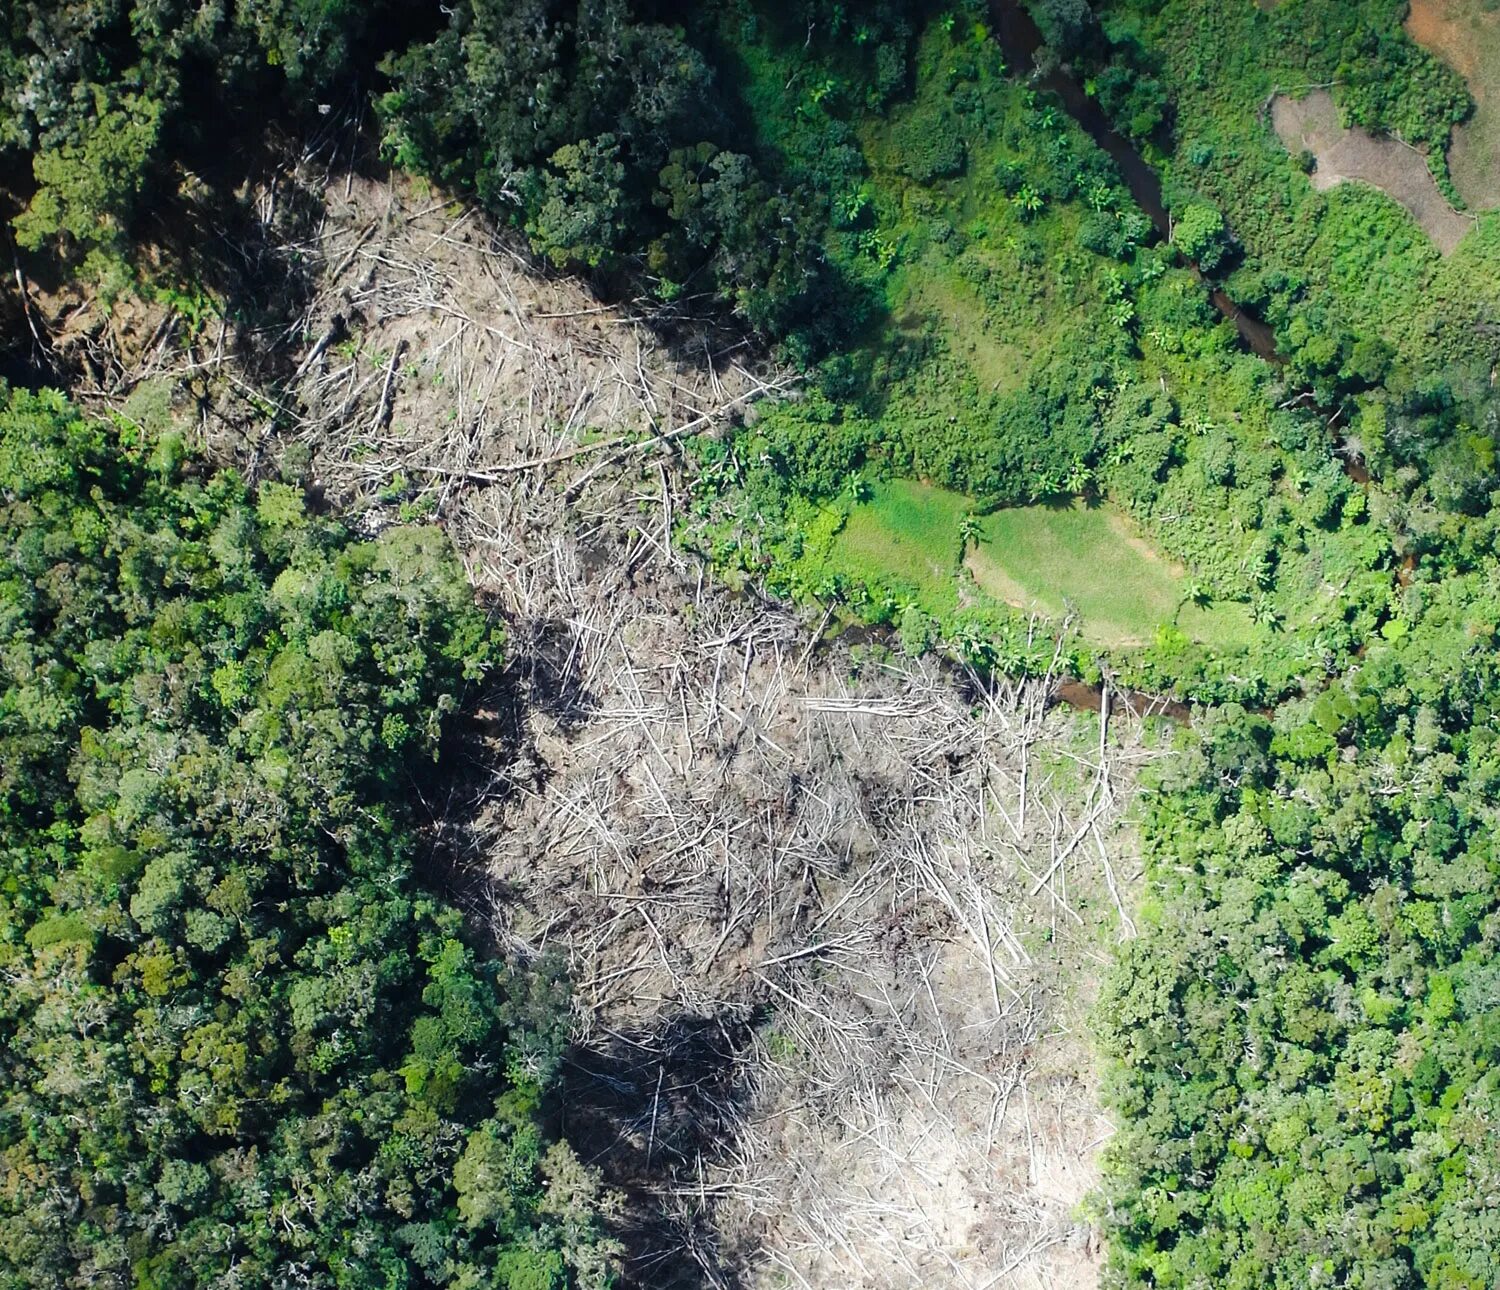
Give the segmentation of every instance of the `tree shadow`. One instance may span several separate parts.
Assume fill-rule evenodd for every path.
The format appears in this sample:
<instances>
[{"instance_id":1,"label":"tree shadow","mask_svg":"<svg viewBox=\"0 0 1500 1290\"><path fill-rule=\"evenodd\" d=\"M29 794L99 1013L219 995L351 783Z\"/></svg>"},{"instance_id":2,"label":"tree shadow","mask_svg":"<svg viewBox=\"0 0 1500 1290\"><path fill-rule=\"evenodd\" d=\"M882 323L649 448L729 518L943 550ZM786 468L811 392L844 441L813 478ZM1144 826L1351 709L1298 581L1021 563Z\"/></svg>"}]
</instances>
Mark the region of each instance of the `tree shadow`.
<instances>
[{"instance_id":1,"label":"tree shadow","mask_svg":"<svg viewBox=\"0 0 1500 1290\"><path fill-rule=\"evenodd\" d=\"M568 1047L546 1103L553 1128L625 1201L613 1234L625 1245L623 1287L644 1290L737 1290L748 1282L745 1245L727 1248L715 1224L714 1192L703 1184L710 1168L725 1158L748 1114L755 1091L747 1060L766 1012L748 1005L722 1005L708 1012L677 1011L627 1030L606 1030ZM573 664L575 640L557 624L543 624L537 631L510 636L505 667L465 698L461 711L446 723L438 760L413 766L409 788L425 841L421 880L465 912L472 937L492 955L513 961L514 947L503 944L493 914L508 893L488 870L485 838L494 826L496 807L513 794L540 792L549 773L530 745L526 719L535 711L576 715L591 703Z\"/></svg>"},{"instance_id":2,"label":"tree shadow","mask_svg":"<svg viewBox=\"0 0 1500 1290\"><path fill-rule=\"evenodd\" d=\"M585 646L574 626L557 619L550 619L526 628L512 628L508 637L506 680L513 697L510 701L519 709L534 708L553 718L565 732L575 731L589 720L595 706L595 699L584 684L578 653Z\"/></svg>"},{"instance_id":3,"label":"tree shadow","mask_svg":"<svg viewBox=\"0 0 1500 1290\"><path fill-rule=\"evenodd\" d=\"M627 1202L617 1233L626 1248L624 1285L652 1290L730 1290L744 1284L743 1258L722 1246L712 1221L712 1196L704 1187L704 1170L721 1158L747 1113L752 1093L743 1058L763 1017L751 1008L730 1008L706 1015L683 1013L629 1033L608 1033L594 1042L574 1046L566 1054L555 1099L560 1129L584 1161L601 1170L608 1184L622 1192Z\"/></svg>"},{"instance_id":4,"label":"tree shadow","mask_svg":"<svg viewBox=\"0 0 1500 1290\"><path fill-rule=\"evenodd\" d=\"M146 320L141 337L147 347L187 342L234 358L258 385L271 389L293 373L302 349L299 325L318 287L319 256L310 253L325 211L321 186L308 178L345 155L363 169L380 167L373 140L365 137L358 116L304 134L296 121L275 118L254 130L242 128L183 152L175 169L150 175L146 192L127 229L123 263L107 256L92 270L83 247L64 242L28 252L6 237L3 249L21 292L8 291L0 313L0 362L12 384L71 384L83 378L115 394L130 388L117 362L145 356L124 354L102 360L97 341L116 331L116 311L125 303L127 317ZM0 192L0 218L6 222L24 203L26 192ZM64 323L92 303L97 316L83 329Z\"/></svg>"}]
</instances>

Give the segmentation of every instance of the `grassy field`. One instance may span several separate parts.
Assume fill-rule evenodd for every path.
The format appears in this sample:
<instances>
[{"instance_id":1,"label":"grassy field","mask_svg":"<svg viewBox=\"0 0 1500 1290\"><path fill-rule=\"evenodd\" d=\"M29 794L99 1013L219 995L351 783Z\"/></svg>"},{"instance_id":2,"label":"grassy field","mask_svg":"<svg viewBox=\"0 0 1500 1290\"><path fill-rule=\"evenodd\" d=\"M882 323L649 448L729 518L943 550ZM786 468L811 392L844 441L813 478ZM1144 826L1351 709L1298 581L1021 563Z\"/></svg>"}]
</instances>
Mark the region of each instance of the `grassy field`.
<instances>
[{"instance_id":1,"label":"grassy field","mask_svg":"<svg viewBox=\"0 0 1500 1290\"><path fill-rule=\"evenodd\" d=\"M960 523L970 504L960 493L903 479L877 484L870 501L855 508L835 541L834 552L839 564L852 572L879 570L919 589L919 598L936 610L947 609L956 597L955 578L958 567Z\"/></svg>"},{"instance_id":2,"label":"grassy field","mask_svg":"<svg viewBox=\"0 0 1500 1290\"><path fill-rule=\"evenodd\" d=\"M1108 645L1149 643L1160 625L1173 625L1193 639L1221 646L1242 642L1250 628L1243 606L1230 604L1201 607L1188 601L1189 586L1183 570L1159 556L1120 512L1107 505L1074 505L1007 508L983 519L981 539L966 562L978 585L997 599L1059 618L1070 609L1078 613L1083 634Z\"/></svg>"},{"instance_id":3,"label":"grassy field","mask_svg":"<svg viewBox=\"0 0 1500 1290\"><path fill-rule=\"evenodd\" d=\"M1500 12L1487 0L1413 0L1406 26L1411 37L1448 63L1465 78L1476 105L1473 116L1454 130L1448 158L1454 184L1471 207L1484 211L1500 207Z\"/></svg>"},{"instance_id":4,"label":"grassy field","mask_svg":"<svg viewBox=\"0 0 1500 1290\"><path fill-rule=\"evenodd\" d=\"M1246 612L1240 605L1196 606L1187 600L1188 584L1182 569L1161 557L1115 508L1105 505L1028 506L1004 509L979 520L979 535L963 562L973 581L960 576L961 523L971 504L961 494L926 484L896 479L876 485L869 500L855 507L832 543L826 562L836 572L862 577L883 576L931 613L944 614L974 591L1026 611L1035 610L1055 619L1075 610L1083 636L1105 646L1149 644L1161 624L1173 625L1191 638L1222 647L1240 644L1251 630Z\"/></svg>"}]
</instances>

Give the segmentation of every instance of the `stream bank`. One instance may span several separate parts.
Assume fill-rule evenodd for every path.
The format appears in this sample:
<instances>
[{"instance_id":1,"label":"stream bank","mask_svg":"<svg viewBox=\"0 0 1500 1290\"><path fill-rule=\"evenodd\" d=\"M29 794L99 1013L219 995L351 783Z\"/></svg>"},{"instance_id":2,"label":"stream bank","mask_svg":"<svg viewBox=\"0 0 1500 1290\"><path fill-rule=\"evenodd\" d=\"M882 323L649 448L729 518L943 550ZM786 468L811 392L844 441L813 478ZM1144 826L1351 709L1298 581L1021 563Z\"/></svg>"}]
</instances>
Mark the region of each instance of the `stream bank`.
<instances>
[{"instance_id":1,"label":"stream bank","mask_svg":"<svg viewBox=\"0 0 1500 1290\"><path fill-rule=\"evenodd\" d=\"M1163 239L1170 241L1173 223L1164 202L1161 179L1132 143L1114 127L1109 118L1072 75L1059 65L1033 73L1036 85L1057 95L1067 112L1117 165L1129 193ZM1042 33L1020 0L994 0L995 36L1009 64L1015 67L1037 66L1036 56L1045 44ZM1213 285L1195 262L1184 260L1195 275L1209 287L1209 299L1217 311L1233 325L1246 348L1264 361L1280 367L1287 360L1276 348L1274 332L1265 321L1236 303L1222 286ZM1343 437L1335 434L1336 455L1345 474L1361 487L1368 486L1371 477L1364 460L1352 453ZM1332 427L1335 409L1319 406L1312 408Z\"/></svg>"},{"instance_id":2,"label":"stream bank","mask_svg":"<svg viewBox=\"0 0 1500 1290\"><path fill-rule=\"evenodd\" d=\"M1034 83L1058 96L1067 112L1115 163L1132 197L1165 241L1171 238L1172 220L1164 202L1161 179L1131 141L1119 132L1097 103L1087 95L1077 80L1059 65L1036 74ZM1043 34L1019 0L994 0L995 36L1009 65L1019 68L1034 66L1037 54L1044 46ZM1215 308L1233 324L1246 347L1266 361L1277 364L1284 362L1276 348L1273 330L1264 321L1235 303L1221 287L1209 285L1209 296ZM1207 281L1198 265L1188 262L1201 280Z\"/></svg>"}]
</instances>

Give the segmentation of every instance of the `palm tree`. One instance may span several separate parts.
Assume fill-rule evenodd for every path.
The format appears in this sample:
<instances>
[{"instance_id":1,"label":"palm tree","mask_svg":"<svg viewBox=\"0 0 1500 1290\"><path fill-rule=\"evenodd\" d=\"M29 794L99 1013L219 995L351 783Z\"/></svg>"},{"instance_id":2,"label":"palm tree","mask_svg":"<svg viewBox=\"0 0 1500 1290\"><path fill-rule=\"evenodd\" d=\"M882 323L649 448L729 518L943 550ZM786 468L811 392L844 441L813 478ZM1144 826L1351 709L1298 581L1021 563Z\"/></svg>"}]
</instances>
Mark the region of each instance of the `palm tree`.
<instances>
[{"instance_id":1,"label":"palm tree","mask_svg":"<svg viewBox=\"0 0 1500 1290\"><path fill-rule=\"evenodd\" d=\"M1056 473L1038 467L1033 480L1032 491L1032 500L1039 501L1055 496L1064 490L1061 477Z\"/></svg>"},{"instance_id":2,"label":"palm tree","mask_svg":"<svg viewBox=\"0 0 1500 1290\"><path fill-rule=\"evenodd\" d=\"M977 545L982 534L981 526L978 517L970 510L964 513L959 522L958 531L961 545L960 556L965 555L970 545Z\"/></svg>"},{"instance_id":3,"label":"palm tree","mask_svg":"<svg viewBox=\"0 0 1500 1290\"><path fill-rule=\"evenodd\" d=\"M1270 597L1264 594L1259 594L1252 600L1251 611L1253 621L1271 631L1279 631L1282 625L1282 616L1272 601Z\"/></svg>"}]
</instances>

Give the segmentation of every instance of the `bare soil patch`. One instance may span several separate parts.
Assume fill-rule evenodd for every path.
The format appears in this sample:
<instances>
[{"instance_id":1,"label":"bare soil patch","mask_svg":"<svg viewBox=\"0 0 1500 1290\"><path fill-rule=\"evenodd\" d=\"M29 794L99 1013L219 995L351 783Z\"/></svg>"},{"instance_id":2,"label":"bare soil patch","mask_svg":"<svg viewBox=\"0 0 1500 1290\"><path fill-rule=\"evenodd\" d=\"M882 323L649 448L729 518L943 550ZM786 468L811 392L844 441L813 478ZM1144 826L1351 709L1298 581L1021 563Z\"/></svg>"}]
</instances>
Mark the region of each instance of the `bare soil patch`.
<instances>
[{"instance_id":1,"label":"bare soil patch","mask_svg":"<svg viewBox=\"0 0 1500 1290\"><path fill-rule=\"evenodd\" d=\"M1277 134L1289 151L1311 150L1317 163L1310 180L1321 191L1347 181L1363 182L1377 188L1407 209L1443 254L1450 254L1473 225L1472 219L1454 210L1441 194L1421 152L1392 138L1375 136L1362 129L1341 126L1332 97L1326 90L1315 90L1300 99L1279 95L1272 102L1272 118Z\"/></svg>"},{"instance_id":2,"label":"bare soil patch","mask_svg":"<svg viewBox=\"0 0 1500 1290\"><path fill-rule=\"evenodd\" d=\"M1480 62L1479 51L1465 30L1471 17L1485 17L1482 7L1448 0L1412 0L1405 26L1413 40L1439 55L1472 84L1476 80Z\"/></svg>"},{"instance_id":3,"label":"bare soil patch","mask_svg":"<svg viewBox=\"0 0 1500 1290\"><path fill-rule=\"evenodd\" d=\"M1454 129L1448 151L1449 170L1456 188L1471 207L1482 210L1500 208L1500 10L1487 7L1483 0L1412 0L1405 28L1411 38L1445 61L1464 77L1476 106L1472 117Z\"/></svg>"},{"instance_id":4,"label":"bare soil patch","mask_svg":"<svg viewBox=\"0 0 1500 1290\"><path fill-rule=\"evenodd\" d=\"M995 558L992 551L984 545L973 545L966 551L963 562L965 569L986 594L1014 608L1029 611L1035 608L1035 599L1026 588L1008 574Z\"/></svg>"}]
</instances>

